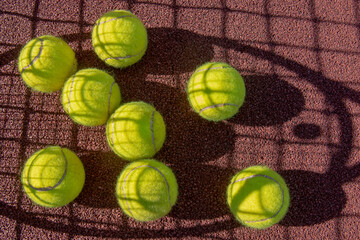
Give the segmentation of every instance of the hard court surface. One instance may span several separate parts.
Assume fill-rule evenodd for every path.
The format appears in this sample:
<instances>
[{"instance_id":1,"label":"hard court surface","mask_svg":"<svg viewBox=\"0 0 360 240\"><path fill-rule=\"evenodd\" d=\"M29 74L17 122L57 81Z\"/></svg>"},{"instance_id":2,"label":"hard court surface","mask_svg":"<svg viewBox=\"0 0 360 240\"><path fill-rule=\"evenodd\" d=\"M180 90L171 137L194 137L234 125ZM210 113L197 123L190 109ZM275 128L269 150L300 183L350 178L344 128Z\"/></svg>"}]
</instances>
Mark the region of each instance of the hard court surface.
<instances>
[{"instance_id":1,"label":"hard court surface","mask_svg":"<svg viewBox=\"0 0 360 240\"><path fill-rule=\"evenodd\" d=\"M360 234L360 202L359 198L360 162L360 2L356 0L238 0L185 1L181 0L131 0L125 1L67 0L1 0L0 6L0 239L229 239L357 239ZM105 127L86 127L75 124L65 113L60 103L60 92L49 94L30 91L22 81L17 68L17 60L21 47L33 37L50 34L64 38L75 51L80 69L94 67L106 70L114 76L121 89L123 102L144 101L152 104L163 116L167 126L167 136L163 149L154 157L172 168L178 180L179 188L178 201L168 216L149 223L139 223L126 217L118 206L114 193L116 179L126 163L113 153L106 142ZM291 196L291 206L287 215L279 224L261 231L243 227L235 221L226 204L226 188L232 175L244 168L257 164L266 165L280 173L288 184ZM20 175L23 164L32 153L48 145L60 145L77 153L85 167L86 181L83 191L74 202L65 207L49 209L33 205L21 190ZM208 61L221 61L229 63L243 75L247 89L245 104L234 118L219 123L207 122L193 112L188 104L185 90L187 81L196 67ZM91 31L94 23L103 13L115 9L129 9L142 20L148 31L149 47L143 60L124 70L107 67L94 53L91 43Z\"/></svg>"}]
</instances>

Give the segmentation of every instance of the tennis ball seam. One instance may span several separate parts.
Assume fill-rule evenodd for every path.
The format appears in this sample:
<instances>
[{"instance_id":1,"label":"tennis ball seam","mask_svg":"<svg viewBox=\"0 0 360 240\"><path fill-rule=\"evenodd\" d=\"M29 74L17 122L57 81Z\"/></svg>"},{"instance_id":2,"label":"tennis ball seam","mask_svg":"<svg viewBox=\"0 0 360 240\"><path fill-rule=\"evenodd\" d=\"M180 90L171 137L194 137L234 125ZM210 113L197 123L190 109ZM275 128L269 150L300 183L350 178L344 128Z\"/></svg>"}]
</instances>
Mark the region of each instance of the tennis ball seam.
<instances>
[{"instance_id":1,"label":"tennis ball seam","mask_svg":"<svg viewBox=\"0 0 360 240\"><path fill-rule=\"evenodd\" d=\"M115 153L120 156L122 156L122 154L120 154L117 150L115 146L113 137L114 137L115 128L114 124L115 126L115 114L113 114L112 120L112 124L111 139L111 145L113 146L112 148Z\"/></svg>"},{"instance_id":2,"label":"tennis ball seam","mask_svg":"<svg viewBox=\"0 0 360 240\"><path fill-rule=\"evenodd\" d=\"M134 55L129 55L122 57L109 57L104 59L104 61L113 60L119 60L126 59L130 58L135 57L143 53L146 49L146 47L144 48L138 53Z\"/></svg>"},{"instance_id":3,"label":"tennis ball seam","mask_svg":"<svg viewBox=\"0 0 360 240\"><path fill-rule=\"evenodd\" d=\"M34 190L41 191L49 191L54 189L61 184L64 179L66 176L67 172L67 168L68 162L66 157L61 147L59 147L63 157L65 161L65 167L64 172L62 176L58 182L53 186L44 187L40 188L35 187L32 185L31 184L29 180L30 174L31 165L42 152L46 150L44 149L41 151L39 153L32 161L29 167L27 175L27 179L26 179L28 183L29 187L33 188Z\"/></svg>"},{"instance_id":4,"label":"tennis ball seam","mask_svg":"<svg viewBox=\"0 0 360 240\"><path fill-rule=\"evenodd\" d=\"M153 126L154 120L154 115L156 111L153 111L151 117L150 127L151 129L152 141L154 149L155 154L156 152L156 150L155 139Z\"/></svg>"},{"instance_id":5,"label":"tennis ball seam","mask_svg":"<svg viewBox=\"0 0 360 240\"><path fill-rule=\"evenodd\" d=\"M156 154L156 149L155 136L153 127L154 121L154 114L158 111L153 111L151 117L150 127L152 139L153 147L154 147L154 151ZM113 147L113 149L116 153L122 155L116 150L115 146L113 136L114 138L115 126L114 128L115 123L114 118L115 118L115 114L112 119L112 124L111 139L111 143Z\"/></svg>"},{"instance_id":6,"label":"tennis ball seam","mask_svg":"<svg viewBox=\"0 0 360 240\"><path fill-rule=\"evenodd\" d=\"M219 67L214 67L203 69L196 70L194 73L197 73L210 70L225 69L230 69L233 67L225 66L221 66Z\"/></svg>"},{"instance_id":7,"label":"tennis ball seam","mask_svg":"<svg viewBox=\"0 0 360 240\"><path fill-rule=\"evenodd\" d=\"M210 62L202 65L195 70L186 85L187 98L193 110L202 117L208 120L216 121L226 120L234 116L239 110L243 103L245 95L245 87L241 76L234 67L222 62L216 62L212 63ZM209 89L207 89L207 74L216 82L214 86L219 89L214 89L215 95L211 95L213 90L211 88L212 83L209 83ZM234 85L234 88L228 88L224 87L226 78L228 78L229 83ZM216 79L212 74L220 74L216 81ZM222 90L227 92L217 94ZM215 100L212 99L214 96Z\"/></svg>"},{"instance_id":8,"label":"tennis ball seam","mask_svg":"<svg viewBox=\"0 0 360 240\"><path fill-rule=\"evenodd\" d=\"M112 125L111 138L111 142L110 142L112 146L113 151L118 155L121 156L123 155L119 152L118 151L115 146L114 141L113 137L114 139L115 125L114 127L115 123L115 114L113 114L112 121Z\"/></svg>"},{"instance_id":9,"label":"tennis ball seam","mask_svg":"<svg viewBox=\"0 0 360 240\"><path fill-rule=\"evenodd\" d=\"M214 108L227 106L231 106L240 107L239 105L231 103L222 103L220 104L216 104L205 107L201 109L200 108L199 114L208 109Z\"/></svg>"},{"instance_id":10,"label":"tennis ball seam","mask_svg":"<svg viewBox=\"0 0 360 240\"><path fill-rule=\"evenodd\" d=\"M21 75L23 72L23 71L32 66L33 66L34 62L38 59L39 59L41 54L43 50L43 42L44 40L40 38L36 38L37 41L38 39L41 43L41 44L39 52L34 58L27 66L23 67L20 73Z\"/></svg>"},{"instance_id":11,"label":"tennis ball seam","mask_svg":"<svg viewBox=\"0 0 360 240\"><path fill-rule=\"evenodd\" d=\"M252 178L259 177L263 177L273 181L279 186L282 193L282 200L281 205L278 211L272 216L264 219L256 220L249 221L243 220L243 222L248 223L252 223L263 222L271 219L275 217L280 213L283 208L283 207L285 200L285 194L283 189L280 183L275 179L269 176L260 174L257 174L253 175L239 179L238 179L231 184L234 184L241 181L245 181Z\"/></svg>"},{"instance_id":12,"label":"tennis ball seam","mask_svg":"<svg viewBox=\"0 0 360 240\"><path fill-rule=\"evenodd\" d=\"M73 120L78 123L87 126L85 122L80 119L76 120L76 119L72 117L73 112L76 115L78 111L76 103L76 93L78 89L83 89L83 86L77 89L77 84L82 81L80 74L89 70L95 70L96 73L101 74L107 73L103 71L96 69L84 69L79 71L70 77L65 84L63 89L62 100L63 107L66 113L68 113ZM102 85L102 92L104 101L100 103L97 102L96 104L101 104L101 109L99 105L94 111L101 111L102 115L103 116L107 115L106 120L107 120L111 114L112 107L114 108L117 102L116 98L117 90L118 89L114 89L114 85L117 85L115 80L111 77L112 79L107 82L106 85ZM112 97L115 93L115 99L112 99ZM102 80L101 78L97 77L98 80ZM101 76L106 78L108 76ZM121 101L121 95L119 91L120 97ZM106 95L109 97L106 99ZM84 101L87 99L84 97ZM66 94L65 89L67 89ZM113 90L114 90L114 94L113 95ZM75 95L75 98L72 96ZM99 81L102 82L104 81ZM94 113L96 112L91 112Z\"/></svg>"},{"instance_id":13,"label":"tennis ball seam","mask_svg":"<svg viewBox=\"0 0 360 240\"><path fill-rule=\"evenodd\" d=\"M126 59L130 58L135 57L141 54L145 51L147 47L145 46L141 51L134 55L129 55L122 57L109 57L104 59L104 61L113 60L119 60ZM119 19L128 17L138 19L136 16L132 15L124 15L114 18L101 22L95 24L95 26L100 26L98 25L103 24L112 21L117 20Z\"/></svg>"},{"instance_id":14,"label":"tennis ball seam","mask_svg":"<svg viewBox=\"0 0 360 240\"><path fill-rule=\"evenodd\" d=\"M138 18L132 15L121 15L123 16L119 16L105 21L101 22L95 24L95 26L99 26L98 25L106 23L112 21L123 18L128 17L136 18L136 19Z\"/></svg>"},{"instance_id":15,"label":"tennis ball seam","mask_svg":"<svg viewBox=\"0 0 360 240\"><path fill-rule=\"evenodd\" d=\"M155 167L148 165L142 165L134 168L127 174L124 180L123 187L123 194L129 211L132 216L134 217L134 216L129 205L125 192L125 187L126 181L129 175L135 170L142 167L149 167L155 170L160 173L160 174L164 179L167 186L167 189L169 198L169 202L170 208L172 207L171 202L170 189L169 184L166 178L162 172L158 169Z\"/></svg>"},{"instance_id":16,"label":"tennis ball seam","mask_svg":"<svg viewBox=\"0 0 360 240\"><path fill-rule=\"evenodd\" d=\"M48 146L31 155L25 163L21 172L21 181L24 193L27 195L34 204L49 208L56 207L61 207L73 201L80 193L83 188L85 179L85 172L81 160L77 157L75 153L68 149L60 146ZM31 182L29 186L29 180L34 183L38 188L32 188ZM50 185L49 189L45 188Z\"/></svg>"},{"instance_id":17,"label":"tennis ball seam","mask_svg":"<svg viewBox=\"0 0 360 240\"><path fill-rule=\"evenodd\" d=\"M107 113L109 114L107 114L109 117L110 113L110 102L112 93L112 89L115 83L115 81L113 81L110 87L110 90L108 100L108 109Z\"/></svg>"},{"instance_id":18,"label":"tennis ball seam","mask_svg":"<svg viewBox=\"0 0 360 240\"><path fill-rule=\"evenodd\" d=\"M27 42L22 49L18 58L19 72L26 85L36 91L47 93L54 92L60 90L66 80L77 68L77 63L74 51L64 40L59 37L48 35L44 35L42 36L33 38L31 41Z\"/></svg>"},{"instance_id":19,"label":"tennis ball seam","mask_svg":"<svg viewBox=\"0 0 360 240\"><path fill-rule=\"evenodd\" d=\"M71 68L69 72L69 78L71 74L73 72L74 68L77 64L76 56L75 58L74 56L74 60Z\"/></svg>"},{"instance_id":20,"label":"tennis ball seam","mask_svg":"<svg viewBox=\"0 0 360 240\"><path fill-rule=\"evenodd\" d=\"M76 74L74 74L72 80L69 93L68 105L67 110L68 114L70 114L70 106L71 98L71 94L73 90L74 81L75 81Z\"/></svg>"}]
</instances>

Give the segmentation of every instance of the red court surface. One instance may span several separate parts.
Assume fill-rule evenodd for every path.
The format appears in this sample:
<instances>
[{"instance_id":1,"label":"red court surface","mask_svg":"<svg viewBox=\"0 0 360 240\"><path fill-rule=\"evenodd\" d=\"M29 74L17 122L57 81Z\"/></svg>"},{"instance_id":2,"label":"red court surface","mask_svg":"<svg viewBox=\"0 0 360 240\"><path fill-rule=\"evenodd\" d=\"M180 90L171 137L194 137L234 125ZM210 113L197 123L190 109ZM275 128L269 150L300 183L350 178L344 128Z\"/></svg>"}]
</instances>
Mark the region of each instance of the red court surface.
<instances>
[{"instance_id":1,"label":"red court surface","mask_svg":"<svg viewBox=\"0 0 360 240\"><path fill-rule=\"evenodd\" d=\"M212 0L208 1L160 0L139 1L59 0L1 0L0 5L0 234L0 239L358 239L360 235L360 159L360 2L356 0L240 0ZM105 70L114 76L120 87L124 102L144 101L153 105L163 116L167 126L167 136L164 146L154 157L173 169L178 181L179 189L178 201L168 216L149 223L141 223L128 218L118 206L114 191L118 175L127 163L112 152L106 141L105 126L85 127L74 123L65 113L60 102L60 92L48 94L31 91L22 81L17 66L17 59L22 46L31 39L46 34L51 34L65 39L75 51L80 69L94 67ZM235 172L252 165L266 165L280 173L288 184L291 196L291 204L288 215L278 224L263 231L243 227L234 219L226 204L226 188ZM47 145L60 145L77 153L86 168L86 182L80 196L72 203L64 207L49 209L34 205L22 191L20 177L22 166L31 154ZM196 67L208 61L221 61L229 63L243 75L247 89L245 103L236 116L230 120L216 123L206 121L192 111L186 96L186 83ZM148 30L149 46L143 59L131 67L121 70L106 66L94 53L91 42L91 33L94 22L104 13L115 9L129 9L141 19Z\"/></svg>"}]
</instances>

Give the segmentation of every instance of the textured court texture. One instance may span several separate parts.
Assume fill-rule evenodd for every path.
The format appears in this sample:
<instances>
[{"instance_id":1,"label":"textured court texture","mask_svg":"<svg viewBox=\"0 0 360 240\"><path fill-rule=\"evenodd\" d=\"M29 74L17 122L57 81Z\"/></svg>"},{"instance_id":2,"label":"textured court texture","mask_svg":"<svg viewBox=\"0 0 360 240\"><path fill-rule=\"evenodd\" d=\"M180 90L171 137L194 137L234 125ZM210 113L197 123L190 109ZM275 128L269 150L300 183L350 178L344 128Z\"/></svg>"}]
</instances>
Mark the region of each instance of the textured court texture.
<instances>
[{"instance_id":1,"label":"textured court texture","mask_svg":"<svg viewBox=\"0 0 360 240\"><path fill-rule=\"evenodd\" d=\"M1 0L0 8L0 239L233 239L356 239L360 234L360 54L360 0L211 0L207 1L189 0L130 0L126 1L102 0ZM106 142L105 126L89 127L77 125L65 114L60 102L60 92L49 94L34 92L28 89L19 76L17 60L22 46L33 37L51 34L65 39L75 51L79 69L96 67L112 73L120 87L124 103L134 101L150 102L162 115L167 127L167 137L163 147L154 157L171 167L178 181L179 189L178 201L168 216L149 223L139 223L127 217L118 206L114 191L118 175L127 163L115 155ZM288 214L278 225L259 231L240 226L226 205L226 188L235 173L252 165L267 165L282 175L288 184L291 196L291 204ZM86 182L80 196L67 207L48 209L32 205L21 189L20 175L23 164L32 153L48 145L59 145L75 152L83 162L86 173ZM195 68L208 61L228 62L243 75L247 89L245 103L234 118L217 124L204 120L192 111L186 96L186 83ZM128 9L141 19L148 30L149 46L142 60L127 69L119 70L105 65L92 50L91 35L93 24L103 13L116 9Z\"/></svg>"}]
</instances>

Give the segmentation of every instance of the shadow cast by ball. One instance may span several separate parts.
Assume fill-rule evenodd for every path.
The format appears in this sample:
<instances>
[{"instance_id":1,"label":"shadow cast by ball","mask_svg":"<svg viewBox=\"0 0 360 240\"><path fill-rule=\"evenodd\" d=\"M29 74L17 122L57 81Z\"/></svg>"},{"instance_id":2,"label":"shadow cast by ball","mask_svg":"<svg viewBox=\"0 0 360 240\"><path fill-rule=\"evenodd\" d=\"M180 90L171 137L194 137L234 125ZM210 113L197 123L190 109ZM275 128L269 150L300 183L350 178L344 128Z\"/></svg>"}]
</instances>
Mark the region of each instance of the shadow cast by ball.
<instances>
[{"instance_id":1,"label":"shadow cast by ball","mask_svg":"<svg viewBox=\"0 0 360 240\"><path fill-rule=\"evenodd\" d=\"M213 47L210 41L195 33L186 30L169 28L148 28L148 38L149 40L147 52L137 67L141 69L144 69L147 74L168 75L179 74L181 73L194 71L195 68L203 63L211 60L214 55Z\"/></svg>"},{"instance_id":2,"label":"shadow cast by ball","mask_svg":"<svg viewBox=\"0 0 360 240\"><path fill-rule=\"evenodd\" d=\"M346 195L337 179L328 174L322 174L308 171L298 170L279 171L285 180L289 188L291 200L289 210L287 214L280 224L286 226L308 226L318 224L332 219L341 216L341 213L347 201Z\"/></svg>"},{"instance_id":3,"label":"shadow cast by ball","mask_svg":"<svg viewBox=\"0 0 360 240\"><path fill-rule=\"evenodd\" d=\"M115 208L119 207L116 197L115 190L117 179L125 165L129 163L121 159L111 152L105 153L99 153L87 154L79 157L83 163L85 170L86 175L84 187L82 191L76 200L80 204L85 205L90 207L101 208Z\"/></svg>"},{"instance_id":4,"label":"shadow cast by ball","mask_svg":"<svg viewBox=\"0 0 360 240\"><path fill-rule=\"evenodd\" d=\"M229 152L233 151L235 142L236 135L232 127L222 122L218 123L210 122L202 118L192 110L187 100L186 94L180 89L171 87L164 84L152 82L137 83L140 89L146 89L146 91L134 91L131 97L132 101L140 100L152 104L162 115L166 125L166 138L163 147L155 157L167 163L174 163L185 162L198 163L211 161L220 157Z\"/></svg>"},{"instance_id":5,"label":"shadow cast by ball","mask_svg":"<svg viewBox=\"0 0 360 240\"><path fill-rule=\"evenodd\" d=\"M112 68L104 63L96 54L93 49L92 45L86 47L86 48L90 47L90 49L86 50L84 50L83 42L86 42L91 43L91 32L86 32L88 33L81 33L69 34L61 36L62 39L69 43L75 43L79 42L74 50L75 50L78 65L77 68L79 70L87 68L96 68L110 72L112 72Z\"/></svg>"},{"instance_id":6,"label":"shadow cast by ball","mask_svg":"<svg viewBox=\"0 0 360 240\"><path fill-rule=\"evenodd\" d=\"M79 64L78 69L94 67L105 70L123 80L132 80L132 85L136 86L138 82L143 82L148 74L159 75L170 75L191 72L200 65L211 60L215 54L210 40L192 32L186 30L167 28L148 28L148 47L144 56L140 61L129 67L122 69L118 69L110 67L100 60L93 50L84 50L76 53ZM91 39L91 33L84 33L78 36L83 40ZM73 35L67 35L62 37L68 41L75 41Z\"/></svg>"},{"instance_id":7,"label":"shadow cast by ball","mask_svg":"<svg viewBox=\"0 0 360 240\"><path fill-rule=\"evenodd\" d=\"M233 169L218 167L204 164L190 163L192 164L180 163L173 166L172 168L177 178L180 194L177 202L170 214L172 217L184 219L212 219L226 215L231 215L231 213L226 202L226 190L232 176L235 173Z\"/></svg>"},{"instance_id":8,"label":"shadow cast by ball","mask_svg":"<svg viewBox=\"0 0 360 240\"><path fill-rule=\"evenodd\" d=\"M235 116L229 120L229 122L248 126L266 126L282 124L299 114L303 110L305 102L303 94L296 88L285 81L279 79L273 75L249 75L244 77L246 89L246 94L245 101L243 105Z\"/></svg>"},{"instance_id":9,"label":"shadow cast by ball","mask_svg":"<svg viewBox=\"0 0 360 240\"><path fill-rule=\"evenodd\" d=\"M121 88L124 101L132 101L138 99L144 100L156 94L164 94L162 102L169 100L167 94L160 91L152 91L144 87L146 79L149 75L154 75L165 83L179 83L180 79L176 79L177 74L193 72L196 67L212 59L214 54L212 46L208 39L204 38L197 34L185 30L166 28L149 28L148 33L149 43L148 48L143 58L135 64L125 69L108 69L110 73L116 76L117 81Z\"/></svg>"}]
</instances>

